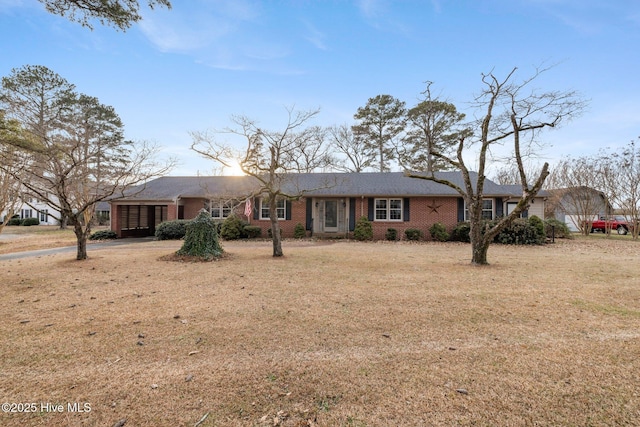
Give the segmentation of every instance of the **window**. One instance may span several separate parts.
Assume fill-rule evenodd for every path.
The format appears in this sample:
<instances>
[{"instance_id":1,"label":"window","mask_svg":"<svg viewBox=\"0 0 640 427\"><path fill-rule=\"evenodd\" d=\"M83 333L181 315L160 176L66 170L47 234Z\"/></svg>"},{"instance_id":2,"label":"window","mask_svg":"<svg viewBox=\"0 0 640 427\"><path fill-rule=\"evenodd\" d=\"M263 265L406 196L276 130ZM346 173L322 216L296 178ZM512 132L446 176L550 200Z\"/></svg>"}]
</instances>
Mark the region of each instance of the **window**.
<instances>
[{"instance_id":1,"label":"window","mask_svg":"<svg viewBox=\"0 0 640 427\"><path fill-rule=\"evenodd\" d=\"M42 209L44 210L40 210L40 222L47 222L48 218L48 209Z\"/></svg>"},{"instance_id":2,"label":"window","mask_svg":"<svg viewBox=\"0 0 640 427\"><path fill-rule=\"evenodd\" d=\"M488 220L492 220L493 218L493 199L483 199L482 204L482 219ZM465 221L469 221L469 215L468 208L465 202L465 212L464 210Z\"/></svg>"},{"instance_id":3,"label":"window","mask_svg":"<svg viewBox=\"0 0 640 427\"><path fill-rule=\"evenodd\" d=\"M403 210L402 203L402 199L375 199L375 217L374 217L376 221L402 221L402 214Z\"/></svg>"},{"instance_id":4,"label":"window","mask_svg":"<svg viewBox=\"0 0 640 427\"><path fill-rule=\"evenodd\" d=\"M229 201L210 201L210 210L212 218L219 219L227 218L231 213L234 207L233 202Z\"/></svg>"},{"instance_id":5,"label":"window","mask_svg":"<svg viewBox=\"0 0 640 427\"><path fill-rule=\"evenodd\" d=\"M280 220L284 220L286 217L286 201L283 199L278 199L276 205L277 203L277 218ZM261 206L260 207L260 219L270 219L269 210L269 203L268 199L261 199L260 202Z\"/></svg>"},{"instance_id":6,"label":"window","mask_svg":"<svg viewBox=\"0 0 640 427\"><path fill-rule=\"evenodd\" d=\"M21 209L21 219L30 218L34 217L33 216L32 209Z\"/></svg>"}]
</instances>

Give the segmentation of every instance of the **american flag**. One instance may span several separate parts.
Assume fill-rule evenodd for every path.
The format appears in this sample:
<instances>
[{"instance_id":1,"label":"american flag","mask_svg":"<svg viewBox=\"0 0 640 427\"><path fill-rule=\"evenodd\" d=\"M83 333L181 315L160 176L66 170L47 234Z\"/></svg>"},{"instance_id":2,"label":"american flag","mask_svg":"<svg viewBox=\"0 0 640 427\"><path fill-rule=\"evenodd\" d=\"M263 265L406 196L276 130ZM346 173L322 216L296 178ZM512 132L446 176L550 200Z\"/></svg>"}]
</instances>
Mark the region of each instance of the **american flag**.
<instances>
[{"instance_id":1,"label":"american flag","mask_svg":"<svg viewBox=\"0 0 640 427\"><path fill-rule=\"evenodd\" d=\"M246 199L245 203L245 207L244 214L247 218L250 218L251 216L252 210L251 201L250 199Z\"/></svg>"}]
</instances>

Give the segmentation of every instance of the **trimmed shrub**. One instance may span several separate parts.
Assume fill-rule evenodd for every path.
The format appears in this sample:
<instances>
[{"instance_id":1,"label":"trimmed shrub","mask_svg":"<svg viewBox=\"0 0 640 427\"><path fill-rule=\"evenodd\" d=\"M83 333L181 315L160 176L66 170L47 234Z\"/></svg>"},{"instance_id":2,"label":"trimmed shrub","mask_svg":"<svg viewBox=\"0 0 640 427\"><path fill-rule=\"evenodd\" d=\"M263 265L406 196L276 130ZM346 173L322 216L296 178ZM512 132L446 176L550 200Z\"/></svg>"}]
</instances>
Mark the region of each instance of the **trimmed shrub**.
<instances>
[{"instance_id":1,"label":"trimmed shrub","mask_svg":"<svg viewBox=\"0 0 640 427\"><path fill-rule=\"evenodd\" d=\"M454 241L465 242L470 243L470 222L460 222L452 231L450 238L450 240Z\"/></svg>"},{"instance_id":2,"label":"trimmed shrub","mask_svg":"<svg viewBox=\"0 0 640 427\"><path fill-rule=\"evenodd\" d=\"M528 245L542 244L545 240L545 236L540 234L535 222L532 224L528 219L518 218L513 221L510 226L504 229L495 237L494 242L505 244Z\"/></svg>"},{"instance_id":3,"label":"trimmed shrub","mask_svg":"<svg viewBox=\"0 0 640 427\"><path fill-rule=\"evenodd\" d=\"M294 238L300 239L306 237L306 232L305 228L302 224L298 223L297 223L294 228Z\"/></svg>"},{"instance_id":4,"label":"trimmed shrub","mask_svg":"<svg viewBox=\"0 0 640 427\"><path fill-rule=\"evenodd\" d=\"M356 222L353 234L355 239L360 241L369 240L373 240L373 231L371 223L366 216L361 216Z\"/></svg>"},{"instance_id":5,"label":"trimmed shrub","mask_svg":"<svg viewBox=\"0 0 640 427\"><path fill-rule=\"evenodd\" d=\"M537 234L539 235L541 239L543 239L547 236L545 234L544 223L538 216L534 215L532 215L532 216L528 218L529 224L536 229Z\"/></svg>"},{"instance_id":6,"label":"trimmed shrub","mask_svg":"<svg viewBox=\"0 0 640 427\"><path fill-rule=\"evenodd\" d=\"M385 235L386 240L391 241L396 241L397 239L397 230L393 228L388 228Z\"/></svg>"},{"instance_id":7,"label":"trimmed shrub","mask_svg":"<svg viewBox=\"0 0 640 427\"><path fill-rule=\"evenodd\" d=\"M257 226L246 225L243 230L245 235L249 238L257 238L261 237L262 230L261 227Z\"/></svg>"},{"instance_id":8,"label":"trimmed shrub","mask_svg":"<svg viewBox=\"0 0 640 427\"><path fill-rule=\"evenodd\" d=\"M445 227L442 223L435 223L429 228L429 232L433 240L439 241L440 242L444 242L448 241L450 236Z\"/></svg>"},{"instance_id":9,"label":"trimmed shrub","mask_svg":"<svg viewBox=\"0 0 640 427\"><path fill-rule=\"evenodd\" d=\"M32 226L39 225L40 223L39 219L37 218L26 218L22 220L21 225L24 226Z\"/></svg>"},{"instance_id":10,"label":"trimmed shrub","mask_svg":"<svg viewBox=\"0 0 640 427\"><path fill-rule=\"evenodd\" d=\"M231 214L223 221L220 230L220 235L223 239L228 240L236 240L245 237L244 232L244 227L248 224L240 219L237 215Z\"/></svg>"},{"instance_id":11,"label":"trimmed shrub","mask_svg":"<svg viewBox=\"0 0 640 427\"><path fill-rule=\"evenodd\" d=\"M14 217L9 220L8 220L6 225L9 226L18 226L22 224L22 219L21 219L18 217Z\"/></svg>"},{"instance_id":12,"label":"trimmed shrub","mask_svg":"<svg viewBox=\"0 0 640 427\"><path fill-rule=\"evenodd\" d=\"M405 235L408 241L416 241L421 240L423 236L423 232L421 230L413 228L410 228L405 230Z\"/></svg>"},{"instance_id":13,"label":"trimmed shrub","mask_svg":"<svg viewBox=\"0 0 640 427\"><path fill-rule=\"evenodd\" d=\"M174 220L170 221L166 221L158 225L155 232L155 237L159 240L179 240L185 237L186 231L186 225L191 221L187 220Z\"/></svg>"},{"instance_id":14,"label":"trimmed shrub","mask_svg":"<svg viewBox=\"0 0 640 427\"><path fill-rule=\"evenodd\" d=\"M178 255L184 255L197 257L205 259L210 259L220 257L224 251L220 245L218 238L216 222L212 219L210 214L203 208L196 218L188 223L186 227L186 233L183 245L176 253Z\"/></svg>"},{"instance_id":15,"label":"trimmed shrub","mask_svg":"<svg viewBox=\"0 0 640 427\"><path fill-rule=\"evenodd\" d=\"M544 221L545 234L547 238L551 238L554 236L557 238L573 238L571 231L565 223L554 218L551 218Z\"/></svg>"},{"instance_id":16,"label":"trimmed shrub","mask_svg":"<svg viewBox=\"0 0 640 427\"><path fill-rule=\"evenodd\" d=\"M109 230L100 230L95 232L89 236L89 240L104 240L117 239L117 235L115 231Z\"/></svg>"}]
</instances>

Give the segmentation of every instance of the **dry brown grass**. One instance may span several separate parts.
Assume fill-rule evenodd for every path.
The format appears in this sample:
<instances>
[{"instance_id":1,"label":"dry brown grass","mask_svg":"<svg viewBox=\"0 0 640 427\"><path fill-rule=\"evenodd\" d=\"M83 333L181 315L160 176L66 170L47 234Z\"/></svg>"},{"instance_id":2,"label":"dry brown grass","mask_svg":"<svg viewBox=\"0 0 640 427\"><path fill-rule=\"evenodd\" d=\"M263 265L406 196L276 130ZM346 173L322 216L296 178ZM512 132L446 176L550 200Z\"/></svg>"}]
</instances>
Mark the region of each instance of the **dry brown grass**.
<instances>
[{"instance_id":1,"label":"dry brown grass","mask_svg":"<svg viewBox=\"0 0 640 427\"><path fill-rule=\"evenodd\" d=\"M269 243L226 243L230 258L211 263L163 262L159 258L179 248L179 242L150 242L96 251L84 263L71 260L69 254L0 262L2 289L0 335L0 388L4 402L89 402L91 413L0 414L0 425L111 426L125 418L127 426L193 426L208 413L201 426L379 426L448 425L504 426L637 425L640 418L640 284L638 272L640 244L629 241L579 239L540 247L492 247L488 253L493 264L483 269L469 266L470 246L462 244L335 243L322 245L285 243L285 259L271 259Z\"/></svg>"},{"instance_id":2,"label":"dry brown grass","mask_svg":"<svg viewBox=\"0 0 640 427\"><path fill-rule=\"evenodd\" d=\"M6 226L0 235L0 254L4 254L11 253L49 248L75 245L77 241L74 233L72 229L60 230L58 226L33 226L29 227L23 226ZM97 229L104 229L107 227L100 227Z\"/></svg>"}]
</instances>

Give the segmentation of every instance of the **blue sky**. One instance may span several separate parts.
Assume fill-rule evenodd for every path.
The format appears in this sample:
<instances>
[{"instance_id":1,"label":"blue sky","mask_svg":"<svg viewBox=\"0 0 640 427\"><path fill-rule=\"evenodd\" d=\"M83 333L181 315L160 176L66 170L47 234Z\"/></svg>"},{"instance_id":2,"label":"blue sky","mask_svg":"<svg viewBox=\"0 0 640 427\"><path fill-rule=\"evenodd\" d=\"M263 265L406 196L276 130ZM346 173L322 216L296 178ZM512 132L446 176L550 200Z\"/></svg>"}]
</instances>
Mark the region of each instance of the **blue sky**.
<instances>
[{"instance_id":1,"label":"blue sky","mask_svg":"<svg viewBox=\"0 0 640 427\"><path fill-rule=\"evenodd\" d=\"M377 94L390 94L413 106L428 80L434 82L432 89L463 111L482 87L481 74L492 70L501 77L517 66L525 78L540 64L558 64L536 81L541 90L578 90L589 102L589 109L579 118L543 136L547 146L542 157L551 161L569 155L594 154L599 148L623 146L640 134L640 3L635 0L397 0L323 1L173 0L173 10L144 11L144 20L124 33L97 23L93 31L48 13L37 0L0 0L0 76L24 65L45 65L75 85L78 90L114 107L123 120L127 139L154 141L164 147L164 154L178 156L181 162L172 175L208 174L214 165L191 152L189 132L228 127L230 115L246 115L260 122L264 128L279 130L286 122L285 107L294 105L299 109L321 108L314 125L352 124L355 110Z\"/></svg>"}]
</instances>

